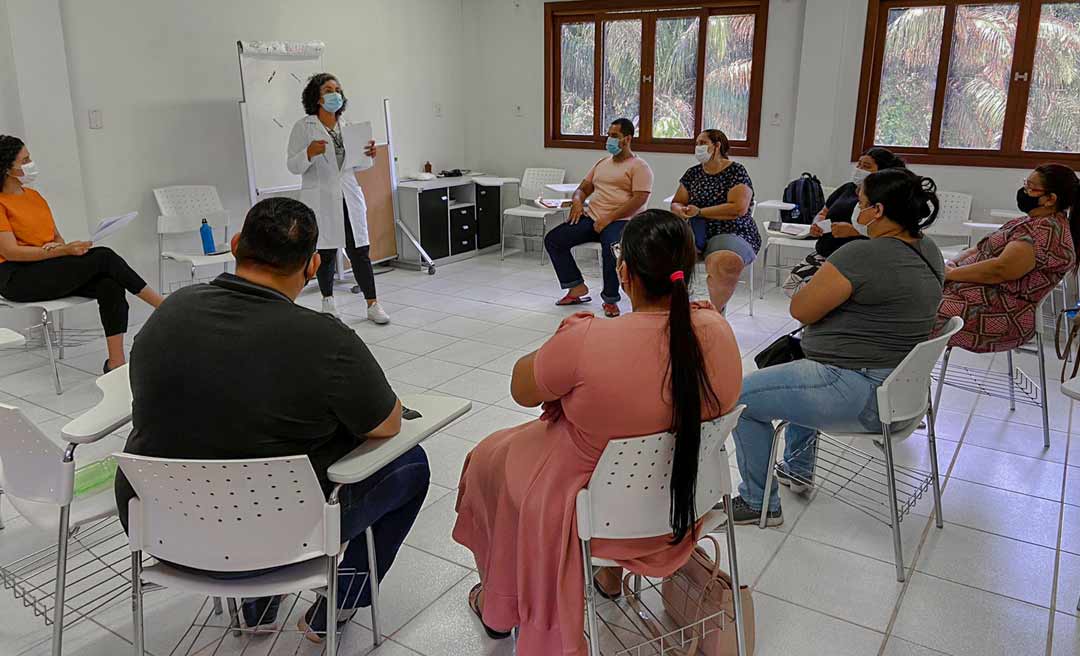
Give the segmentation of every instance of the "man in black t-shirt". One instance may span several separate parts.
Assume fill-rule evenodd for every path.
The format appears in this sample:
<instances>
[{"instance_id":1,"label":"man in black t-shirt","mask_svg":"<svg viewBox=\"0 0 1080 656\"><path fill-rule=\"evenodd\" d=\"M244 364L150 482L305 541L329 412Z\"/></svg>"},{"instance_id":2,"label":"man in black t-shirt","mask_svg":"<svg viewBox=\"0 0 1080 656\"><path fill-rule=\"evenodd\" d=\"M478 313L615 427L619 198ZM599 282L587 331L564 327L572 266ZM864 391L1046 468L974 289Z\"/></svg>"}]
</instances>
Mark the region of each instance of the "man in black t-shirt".
<instances>
[{"instance_id":1,"label":"man in black t-shirt","mask_svg":"<svg viewBox=\"0 0 1080 656\"><path fill-rule=\"evenodd\" d=\"M209 284L195 285L175 292L155 311L135 338L131 354L130 375L133 398L133 428L124 451L147 456L186 459L234 459L307 455L326 493L333 487L326 477L327 468L366 439L388 439L400 432L402 407L372 354L355 332L335 317L298 306L293 301L319 268L318 231L314 213L302 203L285 197L260 201L248 212L242 231L232 239L237 274L224 273ZM381 581L411 527L427 493L430 471L425 453L418 445L364 482L344 487L340 493L343 542L350 541L340 567L366 573L368 561L363 531L372 526ZM273 623L277 600L245 600L245 618L249 628ZM300 625L316 643L325 631L325 609L320 602L308 610ZM370 604L368 586L349 590L349 580L341 580L340 607L349 609ZM120 472L116 482L117 508L126 527L128 503L135 493Z\"/></svg>"}]
</instances>

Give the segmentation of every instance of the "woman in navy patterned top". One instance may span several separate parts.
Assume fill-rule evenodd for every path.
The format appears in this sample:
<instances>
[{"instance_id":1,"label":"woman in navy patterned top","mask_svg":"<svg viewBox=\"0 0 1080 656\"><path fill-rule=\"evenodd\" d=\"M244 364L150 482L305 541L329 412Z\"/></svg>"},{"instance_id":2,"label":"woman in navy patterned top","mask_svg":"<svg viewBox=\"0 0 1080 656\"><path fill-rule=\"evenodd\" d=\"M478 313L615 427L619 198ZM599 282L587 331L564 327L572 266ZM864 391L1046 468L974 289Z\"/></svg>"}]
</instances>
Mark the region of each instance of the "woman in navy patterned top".
<instances>
[{"instance_id":1,"label":"woman in navy patterned top","mask_svg":"<svg viewBox=\"0 0 1080 656\"><path fill-rule=\"evenodd\" d=\"M761 237L750 211L753 194L752 182L745 168L727 157L730 147L726 136L721 130L705 130L696 138L695 157L700 163L685 172L671 204L671 212L690 221L705 258L710 298L714 306L722 311L733 294L744 267L752 264L761 245Z\"/></svg>"}]
</instances>

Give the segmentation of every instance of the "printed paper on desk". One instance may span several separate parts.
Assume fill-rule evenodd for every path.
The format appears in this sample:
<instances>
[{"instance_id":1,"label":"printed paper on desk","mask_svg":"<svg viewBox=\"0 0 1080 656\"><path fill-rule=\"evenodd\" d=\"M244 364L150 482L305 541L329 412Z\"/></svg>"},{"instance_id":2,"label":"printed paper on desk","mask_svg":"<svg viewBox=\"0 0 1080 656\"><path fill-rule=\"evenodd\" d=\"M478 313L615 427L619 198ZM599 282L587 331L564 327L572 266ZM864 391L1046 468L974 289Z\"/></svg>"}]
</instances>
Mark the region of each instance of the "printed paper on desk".
<instances>
[{"instance_id":1,"label":"printed paper on desk","mask_svg":"<svg viewBox=\"0 0 1080 656\"><path fill-rule=\"evenodd\" d=\"M90 236L90 240L96 244L105 238L117 232L128 224L137 217L138 212L130 212L130 213L115 217L106 218L101 220Z\"/></svg>"},{"instance_id":2,"label":"printed paper on desk","mask_svg":"<svg viewBox=\"0 0 1080 656\"><path fill-rule=\"evenodd\" d=\"M374 162L371 158L364 154L367 145L373 138L372 124L368 121L363 122L346 124L342 126L342 133L346 156L343 165L343 170L352 169L364 170L372 167Z\"/></svg>"}]
</instances>

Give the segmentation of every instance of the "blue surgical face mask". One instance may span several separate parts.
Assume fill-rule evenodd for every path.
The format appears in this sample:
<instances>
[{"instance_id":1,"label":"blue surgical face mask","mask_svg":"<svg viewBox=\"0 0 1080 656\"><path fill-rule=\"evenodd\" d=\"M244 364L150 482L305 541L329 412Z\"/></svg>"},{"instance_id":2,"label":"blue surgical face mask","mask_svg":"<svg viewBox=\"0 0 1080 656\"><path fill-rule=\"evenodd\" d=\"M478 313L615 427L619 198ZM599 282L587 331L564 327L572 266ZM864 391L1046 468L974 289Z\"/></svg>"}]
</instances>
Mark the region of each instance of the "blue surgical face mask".
<instances>
[{"instance_id":1,"label":"blue surgical face mask","mask_svg":"<svg viewBox=\"0 0 1080 656\"><path fill-rule=\"evenodd\" d=\"M622 149L619 144L620 139L613 137L608 137L606 143L606 148L607 152L614 156L620 153Z\"/></svg>"},{"instance_id":2,"label":"blue surgical face mask","mask_svg":"<svg viewBox=\"0 0 1080 656\"><path fill-rule=\"evenodd\" d=\"M322 106L328 112L336 114L340 110L344 103L344 99L341 93L336 92L332 92L323 95L322 98L323 103Z\"/></svg>"}]
</instances>

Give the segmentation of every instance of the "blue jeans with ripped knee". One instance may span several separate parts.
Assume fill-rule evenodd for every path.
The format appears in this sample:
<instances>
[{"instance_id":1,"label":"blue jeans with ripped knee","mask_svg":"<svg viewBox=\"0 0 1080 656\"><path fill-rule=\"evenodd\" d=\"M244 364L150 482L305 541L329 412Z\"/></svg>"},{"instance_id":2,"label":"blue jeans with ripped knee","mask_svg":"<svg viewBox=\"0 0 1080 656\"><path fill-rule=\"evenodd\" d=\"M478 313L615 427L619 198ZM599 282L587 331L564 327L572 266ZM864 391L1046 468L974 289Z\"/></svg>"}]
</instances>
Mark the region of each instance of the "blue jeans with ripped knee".
<instances>
[{"instance_id":1,"label":"blue jeans with ripped knee","mask_svg":"<svg viewBox=\"0 0 1080 656\"><path fill-rule=\"evenodd\" d=\"M818 432L874 432L881 429L875 391L893 369L870 369L852 370L804 359L755 371L744 378L742 392L738 403L747 405L733 433L736 449L736 457L742 480L738 492L751 507L759 509L763 503L765 482L768 471L774 421L788 421L784 459L789 470L796 475L809 476L814 467L814 448L806 448L816 437ZM770 511L780 510L780 501L775 478L770 495Z\"/></svg>"}]
</instances>

